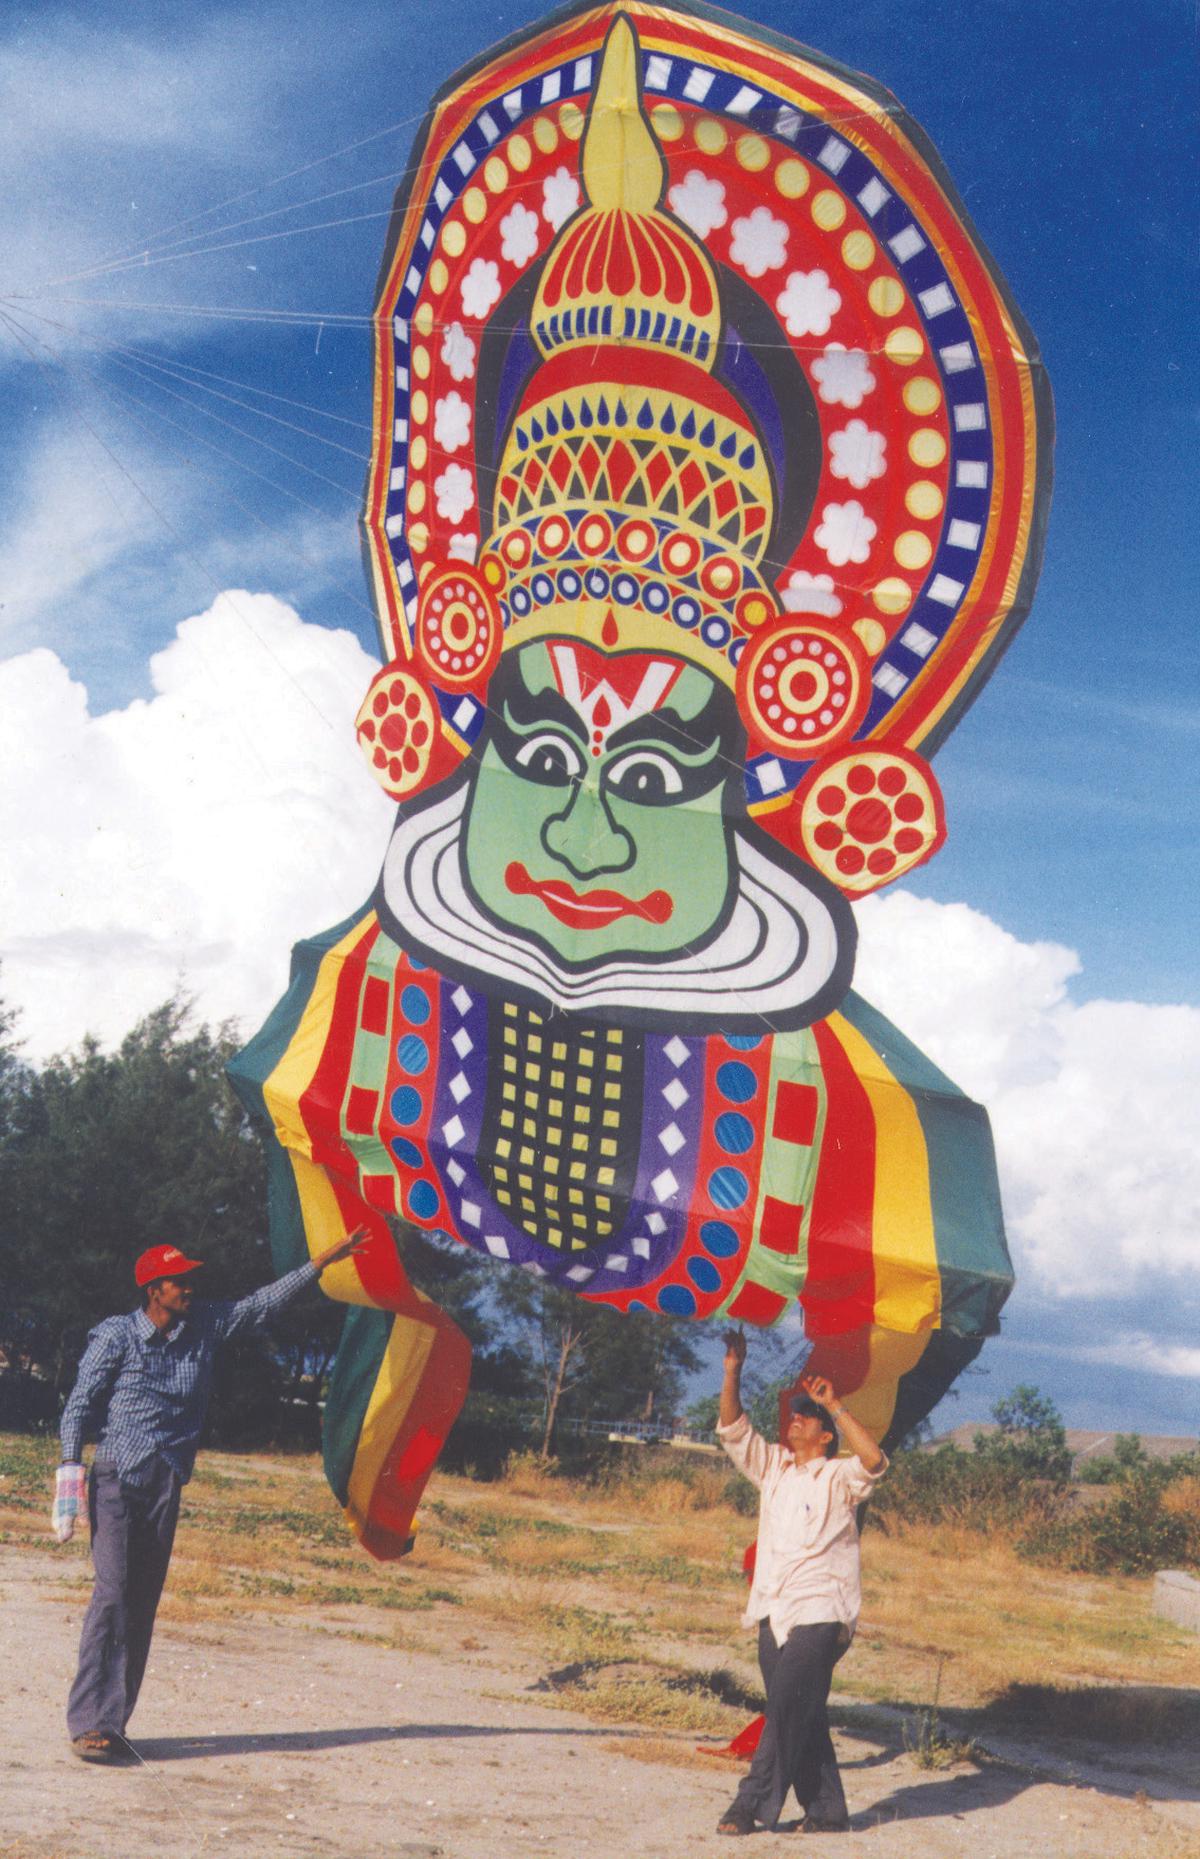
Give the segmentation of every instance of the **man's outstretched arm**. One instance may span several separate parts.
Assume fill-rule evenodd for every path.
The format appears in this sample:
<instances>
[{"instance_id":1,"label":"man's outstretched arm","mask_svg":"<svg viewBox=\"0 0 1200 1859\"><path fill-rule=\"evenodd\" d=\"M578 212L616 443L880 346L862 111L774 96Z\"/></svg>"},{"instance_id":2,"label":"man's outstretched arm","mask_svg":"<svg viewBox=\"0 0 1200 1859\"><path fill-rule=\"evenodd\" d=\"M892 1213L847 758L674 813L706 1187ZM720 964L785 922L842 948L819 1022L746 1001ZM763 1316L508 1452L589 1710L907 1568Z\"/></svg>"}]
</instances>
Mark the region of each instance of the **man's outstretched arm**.
<instances>
[{"instance_id":1,"label":"man's outstretched arm","mask_svg":"<svg viewBox=\"0 0 1200 1859\"><path fill-rule=\"evenodd\" d=\"M315 1282L327 1267L354 1253L367 1239L367 1228L360 1226L316 1255L308 1262L233 1304L226 1306L219 1333L224 1338L260 1329L295 1300L309 1284Z\"/></svg>"},{"instance_id":2,"label":"man's outstretched arm","mask_svg":"<svg viewBox=\"0 0 1200 1859\"><path fill-rule=\"evenodd\" d=\"M827 1409L834 1418L841 1436L869 1474L874 1474L884 1469L888 1462L886 1456L872 1435L838 1400L831 1382L825 1377L815 1376L802 1377L800 1385L804 1392Z\"/></svg>"},{"instance_id":3,"label":"man's outstretched arm","mask_svg":"<svg viewBox=\"0 0 1200 1859\"><path fill-rule=\"evenodd\" d=\"M746 1340L742 1331L731 1329L725 1333L724 1339L726 1347L719 1411L719 1425L730 1426L740 1418L743 1412L740 1390L740 1377L746 1354Z\"/></svg>"}]
</instances>

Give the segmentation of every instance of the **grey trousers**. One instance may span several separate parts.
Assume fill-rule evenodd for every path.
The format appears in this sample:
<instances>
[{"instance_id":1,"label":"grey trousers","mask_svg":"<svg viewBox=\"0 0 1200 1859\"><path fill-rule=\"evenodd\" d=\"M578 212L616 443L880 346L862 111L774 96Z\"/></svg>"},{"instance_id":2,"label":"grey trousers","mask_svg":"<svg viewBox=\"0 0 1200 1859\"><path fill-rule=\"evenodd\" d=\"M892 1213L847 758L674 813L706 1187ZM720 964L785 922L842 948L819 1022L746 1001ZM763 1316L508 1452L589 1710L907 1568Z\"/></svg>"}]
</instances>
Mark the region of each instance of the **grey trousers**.
<instances>
[{"instance_id":1,"label":"grey trousers","mask_svg":"<svg viewBox=\"0 0 1200 1859\"><path fill-rule=\"evenodd\" d=\"M793 1628L782 1648L778 1648L768 1620L763 1619L759 1631L759 1661L767 1693L766 1722L750 1769L740 1785L732 1807L770 1828L776 1824L790 1788L794 1788L801 1807L809 1818L838 1821L845 1819L847 1810L828 1725L826 1705L834 1667L844 1648L841 1627L837 1622L801 1625Z\"/></svg>"},{"instance_id":2,"label":"grey trousers","mask_svg":"<svg viewBox=\"0 0 1200 1859\"><path fill-rule=\"evenodd\" d=\"M89 1481L89 1511L95 1582L82 1630L78 1668L68 1701L67 1724L72 1740L90 1731L122 1736L135 1704L146 1666L157 1607L169 1563L180 1502L180 1479L164 1461L156 1459L150 1481L137 1485L122 1482L114 1467L101 1461L93 1465Z\"/></svg>"}]
</instances>

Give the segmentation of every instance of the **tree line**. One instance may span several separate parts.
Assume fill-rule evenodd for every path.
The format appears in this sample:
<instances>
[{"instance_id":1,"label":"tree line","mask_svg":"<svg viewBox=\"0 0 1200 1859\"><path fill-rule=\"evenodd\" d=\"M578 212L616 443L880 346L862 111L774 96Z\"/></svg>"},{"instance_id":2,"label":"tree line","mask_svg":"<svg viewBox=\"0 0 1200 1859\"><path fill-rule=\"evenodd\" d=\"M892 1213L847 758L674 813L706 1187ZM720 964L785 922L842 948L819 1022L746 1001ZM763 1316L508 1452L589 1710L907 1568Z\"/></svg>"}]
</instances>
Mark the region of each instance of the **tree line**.
<instances>
[{"instance_id":1,"label":"tree line","mask_svg":"<svg viewBox=\"0 0 1200 1859\"><path fill-rule=\"evenodd\" d=\"M0 1002L0 1427L55 1426L89 1331L103 1316L134 1307L133 1260L147 1247L169 1241L206 1263L205 1294L237 1298L273 1276L267 1236L266 1162L262 1140L227 1083L224 1069L241 1042L235 1027L196 1024L185 999L172 998L144 1017L112 1052L90 1039L39 1066L23 1059L18 1014ZM637 1313L623 1316L396 1222L396 1240L410 1277L454 1317L474 1345L473 1387L448 1449L449 1462L493 1470L515 1446L549 1453L568 1444L564 1423L578 1417L655 1420L676 1412L686 1379L701 1364L694 1327ZM316 1442L320 1403L344 1318L343 1308L313 1292L294 1306L262 1337L234 1344L221 1359L207 1434L212 1443L234 1446Z\"/></svg>"}]
</instances>

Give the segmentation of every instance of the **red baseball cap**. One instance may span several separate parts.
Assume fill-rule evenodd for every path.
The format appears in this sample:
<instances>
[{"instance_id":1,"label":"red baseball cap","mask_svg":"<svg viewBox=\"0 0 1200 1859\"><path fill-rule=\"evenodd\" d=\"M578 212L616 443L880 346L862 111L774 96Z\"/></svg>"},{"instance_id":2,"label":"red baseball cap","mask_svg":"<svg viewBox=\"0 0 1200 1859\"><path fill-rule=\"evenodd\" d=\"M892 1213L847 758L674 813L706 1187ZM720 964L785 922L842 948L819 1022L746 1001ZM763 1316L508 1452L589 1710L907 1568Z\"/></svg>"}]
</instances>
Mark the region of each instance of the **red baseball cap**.
<instances>
[{"instance_id":1,"label":"red baseball cap","mask_svg":"<svg viewBox=\"0 0 1200 1859\"><path fill-rule=\"evenodd\" d=\"M135 1262L135 1279L137 1286L142 1287L158 1279L166 1277L177 1277L201 1267L203 1262L188 1258L174 1245L162 1245L145 1250Z\"/></svg>"}]
</instances>

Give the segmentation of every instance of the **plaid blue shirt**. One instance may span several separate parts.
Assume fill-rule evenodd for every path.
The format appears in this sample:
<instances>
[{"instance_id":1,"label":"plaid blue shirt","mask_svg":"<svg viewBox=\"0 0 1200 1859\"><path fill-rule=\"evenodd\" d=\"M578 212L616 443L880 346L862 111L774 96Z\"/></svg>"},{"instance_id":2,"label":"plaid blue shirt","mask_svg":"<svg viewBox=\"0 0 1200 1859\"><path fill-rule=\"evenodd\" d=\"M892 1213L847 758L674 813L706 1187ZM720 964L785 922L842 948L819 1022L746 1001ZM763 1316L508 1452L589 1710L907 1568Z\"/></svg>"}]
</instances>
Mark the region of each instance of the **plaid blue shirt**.
<instances>
[{"instance_id":1,"label":"plaid blue shirt","mask_svg":"<svg viewBox=\"0 0 1200 1859\"><path fill-rule=\"evenodd\" d=\"M309 1262L238 1302L200 1301L171 1331L159 1331L142 1308L104 1320L91 1331L75 1384L64 1409L60 1431L63 1462L79 1462L85 1437L99 1427L98 1456L114 1466L122 1479L138 1485L150 1477L156 1455L166 1461L184 1483L190 1478L211 1391L214 1358L219 1347L228 1339L260 1330L318 1277L317 1269Z\"/></svg>"}]
</instances>

